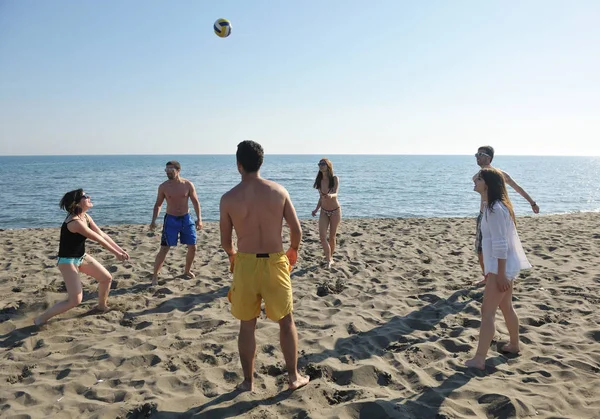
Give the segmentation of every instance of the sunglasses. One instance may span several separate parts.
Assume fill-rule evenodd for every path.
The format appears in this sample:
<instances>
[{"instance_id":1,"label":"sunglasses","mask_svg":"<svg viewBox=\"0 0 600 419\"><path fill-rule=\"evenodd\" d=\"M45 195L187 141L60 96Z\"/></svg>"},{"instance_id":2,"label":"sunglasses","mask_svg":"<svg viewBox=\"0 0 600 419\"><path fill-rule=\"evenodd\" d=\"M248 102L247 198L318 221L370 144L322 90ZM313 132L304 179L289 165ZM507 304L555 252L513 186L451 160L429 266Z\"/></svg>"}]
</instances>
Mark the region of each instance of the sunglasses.
<instances>
[{"instance_id":1,"label":"sunglasses","mask_svg":"<svg viewBox=\"0 0 600 419\"><path fill-rule=\"evenodd\" d=\"M482 152L479 152L475 154L475 157L491 157L487 154Z\"/></svg>"},{"instance_id":2,"label":"sunglasses","mask_svg":"<svg viewBox=\"0 0 600 419\"><path fill-rule=\"evenodd\" d=\"M165 172L173 172L177 170L176 168L165 168Z\"/></svg>"},{"instance_id":3,"label":"sunglasses","mask_svg":"<svg viewBox=\"0 0 600 419\"><path fill-rule=\"evenodd\" d=\"M90 199L91 199L91 196L87 194L83 194L85 195L82 195L81 199L87 199L85 200Z\"/></svg>"},{"instance_id":4,"label":"sunglasses","mask_svg":"<svg viewBox=\"0 0 600 419\"><path fill-rule=\"evenodd\" d=\"M319 161L318 166L325 166L328 164L324 162L320 162Z\"/></svg>"}]
</instances>

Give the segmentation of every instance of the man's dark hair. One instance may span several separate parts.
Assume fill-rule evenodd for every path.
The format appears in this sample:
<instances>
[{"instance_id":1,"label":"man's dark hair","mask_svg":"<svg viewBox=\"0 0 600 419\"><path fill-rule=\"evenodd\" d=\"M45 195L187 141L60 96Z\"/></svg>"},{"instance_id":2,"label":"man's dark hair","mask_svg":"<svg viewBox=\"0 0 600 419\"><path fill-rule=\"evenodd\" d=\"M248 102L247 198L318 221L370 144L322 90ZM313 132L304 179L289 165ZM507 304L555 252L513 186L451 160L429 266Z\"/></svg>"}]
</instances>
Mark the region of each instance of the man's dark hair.
<instances>
[{"instance_id":1,"label":"man's dark hair","mask_svg":"<svg viewBox=\"0 0 600 419\"><path fill-rule=\"evenodd\" d=\"M236 155L237 161L242 167L246 173L256 173L260 168L264 159L264 151L261 145L251 140L246 140L238 144Z\"/></svg>"},{"instance_id":2,"label":"man's dark hair","mask_svg":"<svg viewBox=\"0 0 600 419\"><path fill-rule=\"evenodd\" d=\"M480 151L481 151L490 156L490 163L493 159L494 155L494 150L492 146L482 146L477 149Z\"/></svg>"},{"instance_id":3,"label":"man's dark hair","mask_svg":"<svg viewBox=\"0 0 600 419\"><path fill-rule=\"evenodd\" d=\"M172 166L176 168L177 170L181 170L181 166L179 162L174 160L172 160L168 162L167 161L166 166Z\"/></svg>"}]
</instances>

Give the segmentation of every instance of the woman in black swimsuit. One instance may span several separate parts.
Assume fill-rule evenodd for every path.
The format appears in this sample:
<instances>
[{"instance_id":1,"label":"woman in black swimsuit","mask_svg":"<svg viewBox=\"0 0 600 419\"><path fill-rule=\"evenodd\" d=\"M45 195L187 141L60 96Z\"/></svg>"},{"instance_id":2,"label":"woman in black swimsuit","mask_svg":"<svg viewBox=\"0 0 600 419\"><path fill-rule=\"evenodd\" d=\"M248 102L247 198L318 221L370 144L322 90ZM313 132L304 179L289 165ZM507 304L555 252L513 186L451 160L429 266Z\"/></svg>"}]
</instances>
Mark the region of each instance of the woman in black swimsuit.
<instances>
[{"instance_id":1,"label":"woman in black swimsuit","mask_svg":"<svg viewBox=\"0 0 600 419\"><path fill-rule=\"evenodd\" d=\"M121 261L129 260L129 255L122 249L105 233L97 226L87 212L93 206L90 196L85 194L81 188L65 194L60 202L60 207L69 213L61 227L58 260L58 267L64 279L68 295L68 299L54 305L34 320L34 324L39 326L47 322L50 318L62 313L80 304L82 300L82 284L80 278L80 272L93 277L99 282L98 293L99 302L95 311L104 312L108 310L107 301L112 279L111 274L97 261L91 256L85 253L85 242L88 238L97 242L111 252Z\"/></svg>"},{"instance_id":2,"label":"woman in black swimsuit","mask_svg":"<svg viewBox=\"0 0 600 419\"><path fill-rule=\"evenodd\" d=\"M336 244L336 233L342 217L341 208L337 199L339 186L339 178L334 175L332 164L328 159L324 158L318 162L319 170L314 185L315 189L319 190L320 196L317 206L311 215L315 216L320 208L319 229L320 239L323 247L325 262L329 268L333 263L333 255ZM329 240L327 237L327 230L329 227Z\"/></svg>"}]
</instances>

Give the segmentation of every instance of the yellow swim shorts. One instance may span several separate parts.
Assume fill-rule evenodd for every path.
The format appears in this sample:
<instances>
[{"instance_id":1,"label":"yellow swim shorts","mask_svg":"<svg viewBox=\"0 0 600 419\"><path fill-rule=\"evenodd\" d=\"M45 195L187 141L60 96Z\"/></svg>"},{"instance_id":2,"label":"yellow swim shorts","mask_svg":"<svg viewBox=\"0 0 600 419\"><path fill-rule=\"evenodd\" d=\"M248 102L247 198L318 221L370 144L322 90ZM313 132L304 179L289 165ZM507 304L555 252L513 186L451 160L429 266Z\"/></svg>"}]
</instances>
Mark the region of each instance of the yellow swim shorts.
<instances>
[{"instance_id":1,"label":"yellow swim shorts","mask_svg":"<svg viewBox=\"0 0 600 419\"><path fill-rule=\"evenodd\" d=\"M258 317L260 313L261 300L265 301L266 316L273 321L279 321L293 311L293 302L291 282L289 271L289 261L284 252L267 254L259 254L237 253L234 260L233 283L228 293L228 298L231 303L231 311L233 316L241 320L247 321Z\"/></svg>"}]
</instances>

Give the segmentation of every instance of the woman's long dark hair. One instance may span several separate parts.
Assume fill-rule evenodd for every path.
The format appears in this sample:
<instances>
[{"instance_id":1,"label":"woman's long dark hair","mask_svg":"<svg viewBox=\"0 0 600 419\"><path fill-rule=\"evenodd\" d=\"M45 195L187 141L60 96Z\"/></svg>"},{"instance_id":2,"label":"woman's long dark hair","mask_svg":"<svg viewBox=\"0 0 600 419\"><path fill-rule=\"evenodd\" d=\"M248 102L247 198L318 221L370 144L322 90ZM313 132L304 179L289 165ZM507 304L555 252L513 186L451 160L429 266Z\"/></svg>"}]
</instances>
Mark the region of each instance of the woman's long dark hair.
<instances>
[{"instance_id":1,"label":"woman's long dark hair","mask_svg":"<svg viewBox=\"0 0 600 419\"><path fill-rule=\"evenodd\" d=\"M487 204L489 209L493 212L493 207L496 202L501 202L506 206L513 221L516 226L516 221L513 207L509 198L503 173L497 169L491 167L489 168L485 168L480 171L480 175L487 187Z\"/></svg>"},{"instance_id":2,"label":"woman's long dark hair","mask_svg":"<svg viewBox=\"0 0 600 419\"><path fill-rule=\"evenodd\" d=\"M325 162L328 168L329 186L330 189L334 188L335 184L334 179L334 173L331 161L325 158L321 158L320 162ZM313 185L315 189L319 189L320 191L321 186L321 182L323 178L323 174L320 169Z\"/></svg>"},{"instance_id":3,"label":"woman's long dark hair","mask_svg":"<svg viewBox=\"0 0 600 419\"><path fill-rule=\"evenodd\" d=\"M78 189L66 193L63 197L60 202L60 208L64 210L73 215L77 215L81 214L82 208L78 205L83 196L83 189Z\"/></svg>"}]
</instances>

